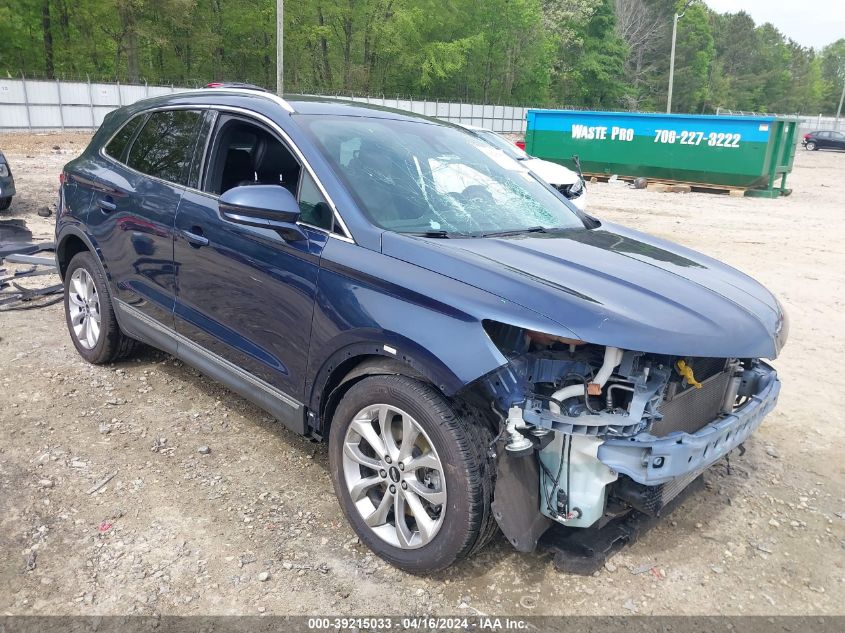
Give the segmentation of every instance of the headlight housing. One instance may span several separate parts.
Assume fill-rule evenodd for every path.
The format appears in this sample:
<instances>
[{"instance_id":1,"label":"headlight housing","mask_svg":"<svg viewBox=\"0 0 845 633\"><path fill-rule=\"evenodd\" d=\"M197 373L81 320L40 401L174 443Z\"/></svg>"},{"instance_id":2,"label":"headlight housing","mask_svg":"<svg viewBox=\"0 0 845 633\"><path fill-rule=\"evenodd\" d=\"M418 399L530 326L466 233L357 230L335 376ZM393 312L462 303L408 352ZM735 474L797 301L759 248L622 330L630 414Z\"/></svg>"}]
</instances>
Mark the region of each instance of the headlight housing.
<instances>
[{"instance_id":1,"label":"headlight housing","mask_svg":"<svg viewBox=\"0 0 845 633\"><path fill-rule=\"evenodd\" d=\"M0 177L7 177L9 176L9 172L8 167L5 163L0 163Z\"/></svg>"}]
</instances>

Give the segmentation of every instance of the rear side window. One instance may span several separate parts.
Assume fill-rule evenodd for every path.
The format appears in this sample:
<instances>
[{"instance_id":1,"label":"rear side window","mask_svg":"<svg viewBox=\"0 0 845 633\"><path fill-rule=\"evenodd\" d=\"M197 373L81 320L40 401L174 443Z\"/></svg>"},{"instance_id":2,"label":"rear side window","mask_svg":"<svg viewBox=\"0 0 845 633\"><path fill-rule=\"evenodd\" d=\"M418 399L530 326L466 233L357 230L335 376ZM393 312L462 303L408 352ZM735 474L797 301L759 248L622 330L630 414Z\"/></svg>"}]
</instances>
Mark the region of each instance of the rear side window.
<instances>
[{"instance_id":1,"label":"rear side window","mask_svg":"<svg viewBox=\"0 0 845 633\"><path fill-rule=\"evenodd\" d=\"M193 153L197 135L197 129L201 116L200 111L168 110L154 113L149 117L133 143L126 162L129 167L148 175L178 184L186 184L188 171Z\"/></svg>"},{"instance_id":2,"label":"rear side window","mask_svg":"<svg viewBox=\"0 0 845 633\"><path fill-rule=\"evenodd\" d=\"M125 153L129 143L145 118L144 115L137 115L126 123L111 140L105 148L106 154L119 161L125 162Z\"/></svg>"}]
</instances>

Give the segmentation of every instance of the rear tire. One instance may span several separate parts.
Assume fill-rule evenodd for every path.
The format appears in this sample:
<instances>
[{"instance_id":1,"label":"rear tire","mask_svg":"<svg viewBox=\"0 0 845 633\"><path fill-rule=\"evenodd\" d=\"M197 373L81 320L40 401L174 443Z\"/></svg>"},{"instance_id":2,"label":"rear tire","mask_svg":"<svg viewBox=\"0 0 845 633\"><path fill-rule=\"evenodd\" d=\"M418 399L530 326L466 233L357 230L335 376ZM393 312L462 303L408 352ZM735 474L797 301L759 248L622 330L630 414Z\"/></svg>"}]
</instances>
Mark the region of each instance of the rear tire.
<instances>
[{"instance_id":1,"label":"rear tire","mask_svg":"<svg viewBox=\"0 0 845 633\"><path fill-rule=\"evenodd\" d=\"M3 198L0 198L0 211L2 211L7 210L10 206L12 201L12 197L7 197Z\"/></svg>"},{"instance_id":2,"label":"rear tire","mask_svg":"<svg viewBox=\"0 0 845 633\"><path fill-rule=\"evenodd\" d=\"M806 144L806 149L809 151L814 151L818 149L816 143L812 141L808 141Z\"/></svg>"},{"instance_id":3,"label":"rear tire","mask_svg":"<svg viewBox=\"0 0 845 633\"><path fill-rule=\"evenodd\" d=\"M389 563L410 573L429 573L441 570L480 549L495 533L495 524L490 507L493 494L494 465L487 452L492 437L490 432L475 420L457 415L451 404L429 384L400 375L380 375L365 378L351 387L339 404L333 417L329 437L329 456L332 481L345 516L361 540L375 553Z\"/></svg>"},{"instance_id":4,"label":"rear tire","mask_svg":"<svg viewBox=\"0 0 845 633\"><path fill-rule=\"evenodd\" d=\"M134 350L136 342L121 332L115 316L108 285L105 275L99 263L91 253L86 251L78 253L72 258L65 275L64 284L64 301L66 321L71 338L79 354L89 362L95 364L105 364L127 356Z\"/></svg>"}]
</instances>

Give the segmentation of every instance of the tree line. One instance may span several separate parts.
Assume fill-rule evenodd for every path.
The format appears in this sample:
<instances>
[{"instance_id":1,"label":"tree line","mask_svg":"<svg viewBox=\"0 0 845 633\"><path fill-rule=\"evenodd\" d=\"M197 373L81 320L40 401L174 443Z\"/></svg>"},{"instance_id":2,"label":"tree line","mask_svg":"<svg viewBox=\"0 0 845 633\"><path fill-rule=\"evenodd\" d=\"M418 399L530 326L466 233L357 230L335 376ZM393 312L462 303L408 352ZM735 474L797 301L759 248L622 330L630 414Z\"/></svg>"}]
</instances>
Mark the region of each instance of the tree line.
<instances>
[{"instance_id":1,"label":"tree line","mask_svg":"<svg viewBox=\"0 0 845 633\"><path fill-rule=\"evenodd\" d=\"M284 75L286 92L400 95L487 103L520 104L649 111L665 109L673 15L685 2L673 0L298 0L285 5ZM17 0L11 5L0 2L0 73L10 76L140 82L188 85L216 80L240 81L275 87L275 0ZM688 7L678 26L673 112L708 113L719 107L747 111L814 114L835 112L845 77L845 38L818 51L798 44L769 24L757 25L745 12L718 14L699 1Z\"/></svg>"}]
</instances>

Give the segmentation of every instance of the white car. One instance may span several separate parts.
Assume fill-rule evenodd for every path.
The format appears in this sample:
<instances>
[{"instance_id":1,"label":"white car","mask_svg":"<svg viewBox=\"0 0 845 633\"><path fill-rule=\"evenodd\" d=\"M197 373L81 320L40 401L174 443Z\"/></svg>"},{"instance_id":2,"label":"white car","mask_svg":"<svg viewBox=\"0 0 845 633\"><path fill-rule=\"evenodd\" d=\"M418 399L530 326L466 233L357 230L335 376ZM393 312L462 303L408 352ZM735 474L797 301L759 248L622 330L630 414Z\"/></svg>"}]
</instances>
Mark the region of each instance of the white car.
<instances>
[{"instance_id":1,"label":"white car","mask_svg":"<svg viewBox=\"0 0 845 633\"><path fill-rule=\"evenodd\" d=\"M525 167L556 188L580 210L586 211L587 194L584 182L577 173L559 164L537 158L531 156L504 137L487 129L471 125L459 124L463 128L469 131L492 146L503 151L512 158L521 162Z\"/></svg>"}]
</instances>

